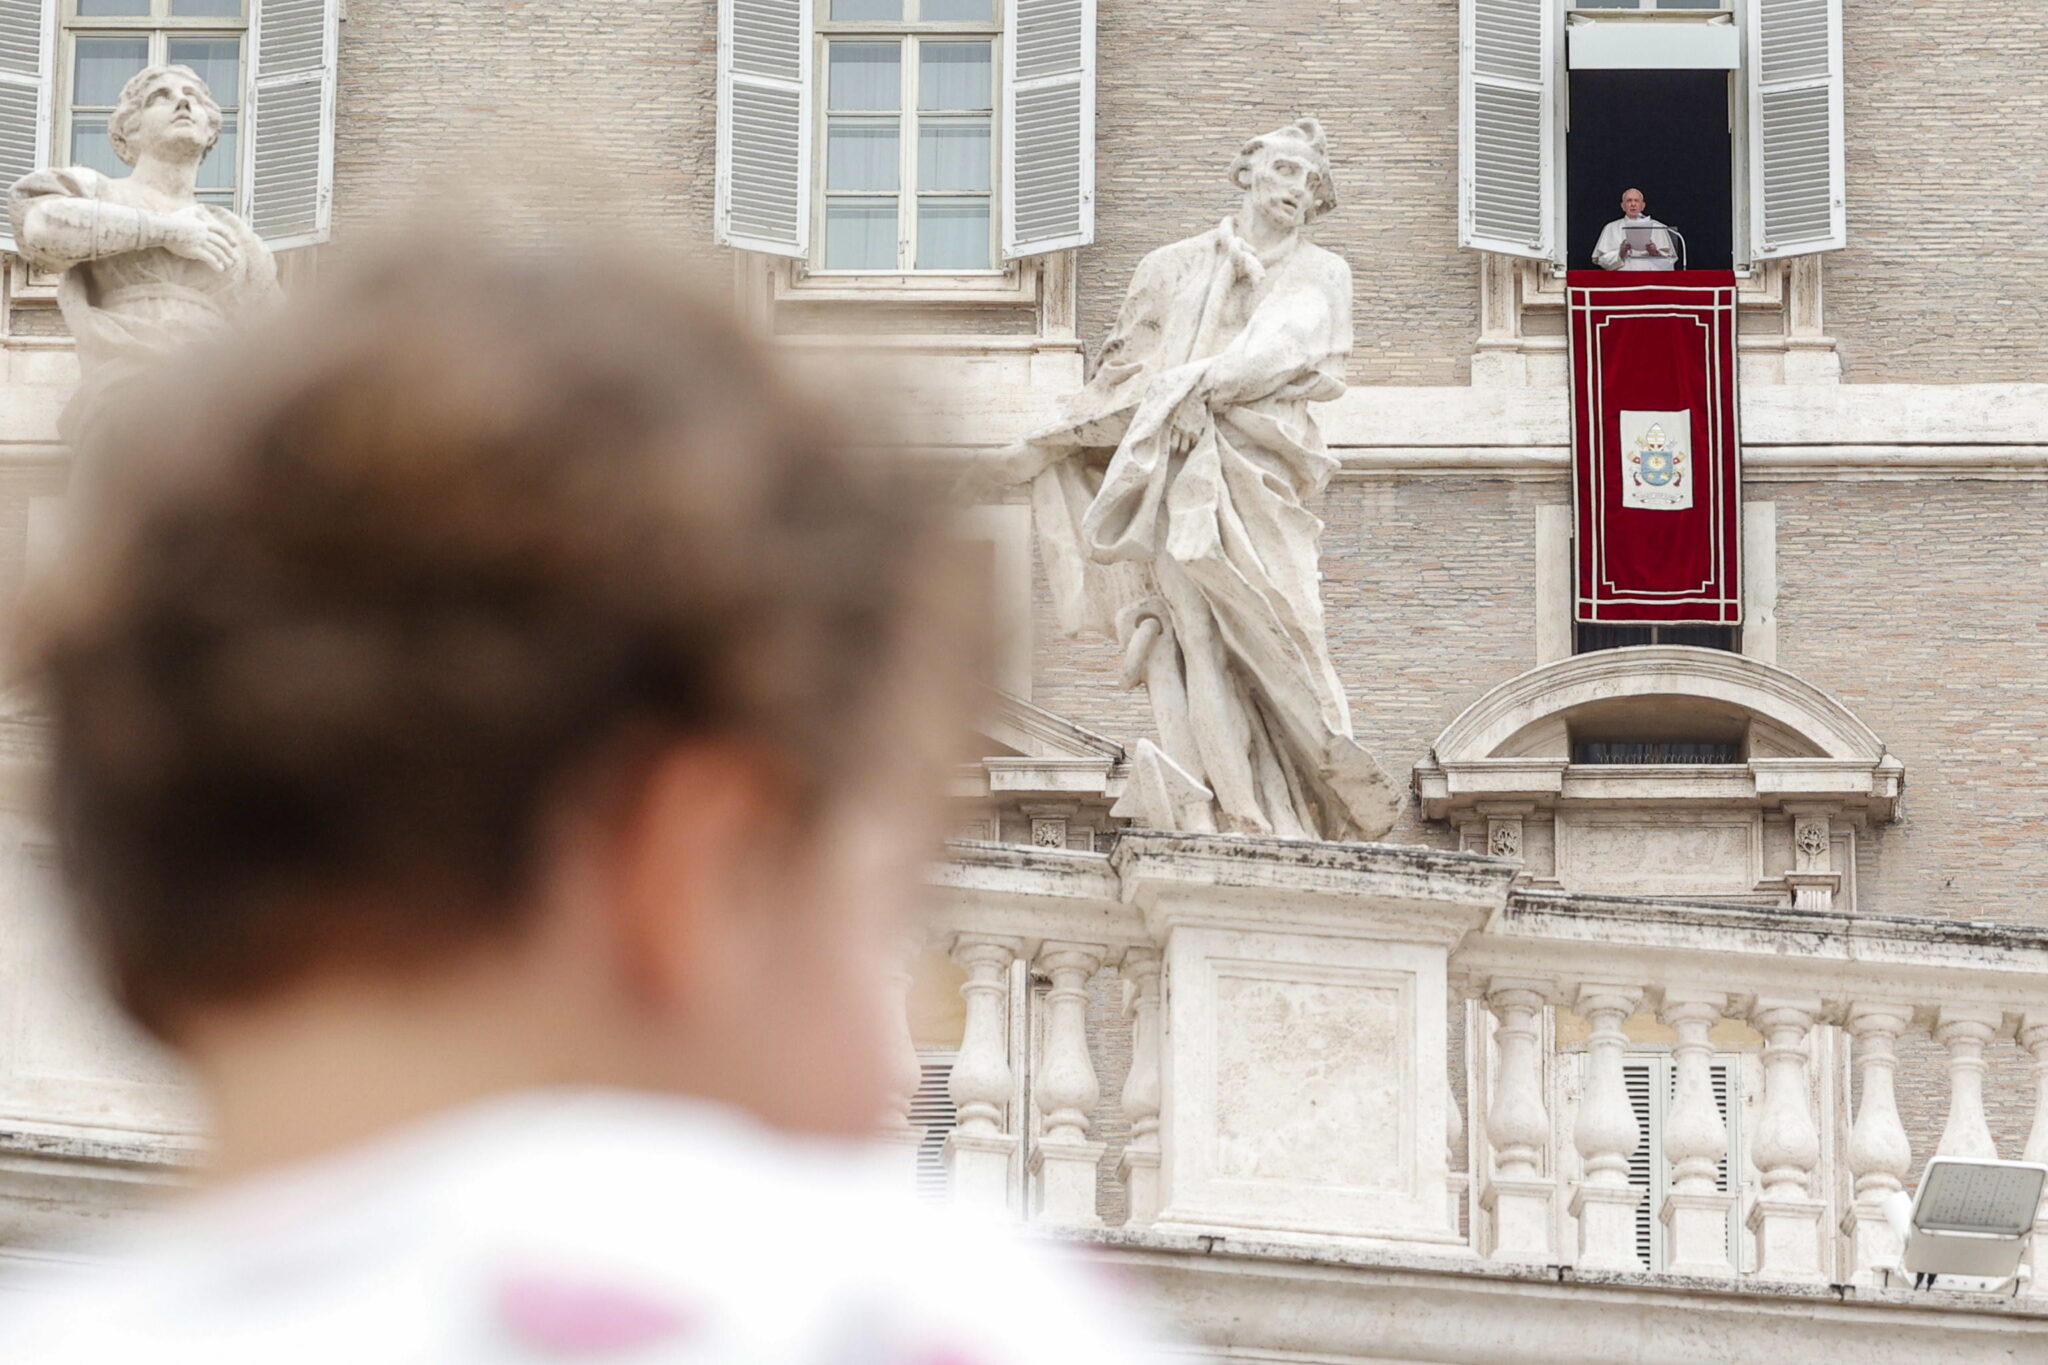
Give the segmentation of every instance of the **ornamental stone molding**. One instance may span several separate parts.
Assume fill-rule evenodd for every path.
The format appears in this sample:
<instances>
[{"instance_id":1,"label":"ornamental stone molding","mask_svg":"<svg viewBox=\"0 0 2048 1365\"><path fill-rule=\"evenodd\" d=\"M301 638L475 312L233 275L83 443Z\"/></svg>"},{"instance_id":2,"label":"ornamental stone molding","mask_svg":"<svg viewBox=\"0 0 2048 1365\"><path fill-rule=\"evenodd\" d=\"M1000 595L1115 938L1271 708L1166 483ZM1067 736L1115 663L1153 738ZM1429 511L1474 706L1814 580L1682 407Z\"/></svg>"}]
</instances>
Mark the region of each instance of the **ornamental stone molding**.
<instances>
[{"instance_id":1,"label":"ornamental stone molding","mask_svg":"<svg viewBox=\"0 0 2048 1365\"><path fill-rule=\"evenodd\" d=\"M1546 664L1502 683L1472 703L1441 733L1412 776L1425 816L1453 825L1465 850L1520 859L1527 883L1575 890L1747 900L1820 909L1853 907L1854 843L1871 824L1896 820L1905 767L1870 728L1836 698L1784 669L1729 651L1672 645L1597 651ZM1732 762L1580 763L1573 760L1577 740L1708 738L1736 745Z\"/></svg>"}]
</instances>

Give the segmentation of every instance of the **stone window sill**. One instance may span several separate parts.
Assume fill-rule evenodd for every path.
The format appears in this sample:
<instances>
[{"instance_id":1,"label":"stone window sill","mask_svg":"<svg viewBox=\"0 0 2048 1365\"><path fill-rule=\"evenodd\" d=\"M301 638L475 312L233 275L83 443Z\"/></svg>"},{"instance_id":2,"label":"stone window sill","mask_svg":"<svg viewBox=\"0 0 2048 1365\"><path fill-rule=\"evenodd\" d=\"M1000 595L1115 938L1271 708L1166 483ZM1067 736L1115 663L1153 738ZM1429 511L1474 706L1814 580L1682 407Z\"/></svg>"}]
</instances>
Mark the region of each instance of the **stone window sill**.
<instances>
[{"instance_id":1,"label":"stone window sill","mask_svg":"<svg viewBox=\"0 0 2048 1365\"><path fill-rule=\"evenodd\" d=\"M816 271L803 262L780 260L772 271L774 299L778 302L877 302L892 303L1033 306L1039 301L1039 266L1036 258L1025 258L1001 270L955 273L927 272L860 273Z\"/></svg>"}]
</instances>

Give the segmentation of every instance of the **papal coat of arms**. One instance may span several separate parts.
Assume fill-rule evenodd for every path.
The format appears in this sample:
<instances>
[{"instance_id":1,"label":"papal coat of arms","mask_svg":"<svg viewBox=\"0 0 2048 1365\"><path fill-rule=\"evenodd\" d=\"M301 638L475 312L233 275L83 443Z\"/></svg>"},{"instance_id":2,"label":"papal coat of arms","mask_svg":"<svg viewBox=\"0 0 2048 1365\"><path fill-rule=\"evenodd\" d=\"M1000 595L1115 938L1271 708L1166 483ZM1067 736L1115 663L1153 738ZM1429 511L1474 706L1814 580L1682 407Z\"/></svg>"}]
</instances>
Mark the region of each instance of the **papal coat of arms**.
<instances>
[{"instance_id":1,"label":"papal coat of arms","mask_svg":"<svg viewBox=\"0 0 2048 1365\"><path fill-rule=\"evenodd\" d=\"M1623 506L1659 510L1677 510L1692 507L1693 468L1687 447L1692 428L1690 410L1655 412L1623 410L1620 415Z\"/></svg>"}]
</instances>

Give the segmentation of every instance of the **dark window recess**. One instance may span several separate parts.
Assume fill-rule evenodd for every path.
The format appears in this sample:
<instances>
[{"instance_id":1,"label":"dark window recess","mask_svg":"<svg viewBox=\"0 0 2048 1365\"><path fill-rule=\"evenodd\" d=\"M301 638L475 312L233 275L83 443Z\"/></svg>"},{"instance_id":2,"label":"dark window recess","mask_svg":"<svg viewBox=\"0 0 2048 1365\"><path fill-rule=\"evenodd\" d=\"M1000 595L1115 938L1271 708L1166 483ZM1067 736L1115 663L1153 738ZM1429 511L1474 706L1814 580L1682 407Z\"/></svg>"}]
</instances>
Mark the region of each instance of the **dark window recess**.
<instances>
[{"instance_id":1,"label":"dark window recess","mask_svg":"<svg viewBox=\"0 0 2048 1365\"><path fill-rule=\"evenodd\" d=\"M1741 762L1741 741L1587 741L1573 741L1572 762L1579 764L1614 765L1681 764L1735 764Z\"/></svg>"},{"instance_id":2,"label":"dark window recess","mask_svg":"<svg viewBox=\"0 0 2048 1365\"><path fill-rule=\"evenodd\" d=\"M1736 652L1739 648L1738 628L1734 626L1696 625L1676 626L1644 626L1575 622L1574 652L1580 654L1604 650L1657 644L1694 646Z\"/></svg>"},{"instance_id":3,"label":"dark window recess","mask_svg":"<svg viewBox=\"0 0 2048 1365\"><path fill-rule=\"evenodd\" d=\"M1591 268L1593 249L1605 224L1622 216L1618 201L1626 188L1643 190L1650 216L1681 231L1687 248L1686 263L1692 269L1730 269L1733 264L1733 200L1732 145L1728 112L1730 73L1712 70L1576 70L1569 73L1566 154L1568 258L1572 268Z\"/></svg>"}]
</instances>

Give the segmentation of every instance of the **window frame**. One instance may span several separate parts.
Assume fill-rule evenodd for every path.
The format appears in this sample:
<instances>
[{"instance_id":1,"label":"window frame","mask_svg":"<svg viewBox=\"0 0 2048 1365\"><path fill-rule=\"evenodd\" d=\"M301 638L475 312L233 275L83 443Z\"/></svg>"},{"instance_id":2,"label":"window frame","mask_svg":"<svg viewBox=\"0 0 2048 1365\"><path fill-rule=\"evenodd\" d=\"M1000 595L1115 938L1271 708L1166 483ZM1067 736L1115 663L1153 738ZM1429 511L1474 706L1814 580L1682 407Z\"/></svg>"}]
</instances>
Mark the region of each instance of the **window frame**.
<instances>
[{"instance_id":1,"label":"window frame","mask_svg":"<svg viewBox=\"0 0 2048 1365\"><path fill-rule=\"evenodd\" d=\"M166 64L168 44L172 38L234 38L239 45L237 90L231 103L212 93L234 119L238 142L230 162L234 180L225 206L210 196L220 191L200 189L200 202L221 205L240 216L246 216L248 191L243 144L250 132L248 122L252 13L256 0L242 0L239 20L223 16L178 16L171 13L172 0L149 0L149 13L135 16L79 16L77 0L61 0L59 8L51 140L51 161L65 165L72 165L76 44L79 38L143 36L149 43L145 66Z\"/></svg>"},{"instance_id":2,"label":"window frame","mask_svg":"<svg viewBox=\"0 0 2048 1365\"><path fill-rule=\"evenodd\" d=\"M1575 0L1563 0L1561 17L1567 30L1575 16L1657 23L1730 23L1738 33L1738 66L1727 73L1727 106L1729 113L1732 235L1731 248L1733 271L1739 281L1751 280L1766 262L1755 259L1749 230L1752 145L1745 77L1757 55L1751 50L1746 8L1759 0L1728 0L1718 8L1658 10L1656 0L1640 0L1637 8L1590 8ZM1554 247L1551 257L1536 262L1546 280L1552 282L1560 296L1569 261L1566 140L1570 124L1570 68L1567 42L1561 36L1554 57L1553 180L1552 227Z\"/></svg>"},{"instance_id":3,"label":"window frame","mask_svg":"<svg viewBox=\"0 0 2048 1365\"><path fill-rule=\"evenodd\" d=\"M807 292L835 290L862 296L878 288L967 292L973 301L1019 292L1024 273L1001 257L1002 173L1006 135L1001 106L1006 77L1003 62L1003 8L1001 0L990 0L990 17L984 21L948 20L833 20L830 0L809 0L814 6L813 105L810 228L812 250L807 258L792 263L791 285ZM917 202L926 195L917 186L919 61L911 58L925 40L956 41L986 39L990 44L989 185L988 194L989 267L917 269ZM826 187L830 155L830 43L861 40L897 42L906 59L899 60L898 141L898 188L890 194L898 201L897 263L893 269L824 267L827 238L826 209L831 197L864 197L861 191L830 192ZM919 0L902 0L907 9Z\"/></svg>"}]
</instances>

